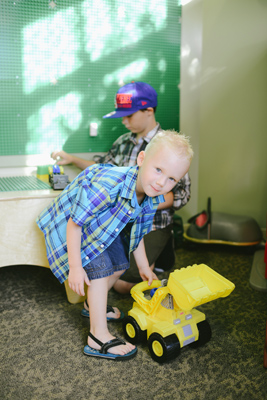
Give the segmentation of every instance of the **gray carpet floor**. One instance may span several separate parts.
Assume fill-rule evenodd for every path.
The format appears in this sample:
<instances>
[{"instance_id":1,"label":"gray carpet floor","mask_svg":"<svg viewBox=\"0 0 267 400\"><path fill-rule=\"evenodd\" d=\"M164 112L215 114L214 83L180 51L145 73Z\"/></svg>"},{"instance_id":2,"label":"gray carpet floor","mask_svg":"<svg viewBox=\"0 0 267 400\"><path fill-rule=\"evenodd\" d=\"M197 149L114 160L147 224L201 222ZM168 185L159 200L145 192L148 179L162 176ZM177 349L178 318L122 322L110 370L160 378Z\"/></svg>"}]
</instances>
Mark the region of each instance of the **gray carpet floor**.
<instances>
[{"instance_id":1,"label":"gray carpet floor","mask_svg":"<svg viewBox=\"0 0 267 400\"><path fill-rule=\"evenodd\" d=\"M267 370L263 368L263 353L267 312L267 293L254 290L249 286L249 279L253 258L253 250L216 246L184 244L176 253L176 269L195 264L205 263L234 283L236 287L229 297L215 300L198 308L206 314L212 329L212 340L201 348L193 349L188 346L182 349L178 358L166 364L159 364L152 360L146 344L138 345L138 354L134 359L123 362L116 362L87 357L83 353L83 348L86 343L89 321L79 315L83 304L72 305L67 301L64 286L59 284L49 269L32 266L12 266L0 269L0 287L1 291L0 314L0 400L63 400L156 399L214 400L227 399L267 399ZM133 301L129 295L122 296L111 290L109 297L109 304L117 306L126 313L132 306ZM110 323L110 332L123 337L121 323ZM159 277L168 277L166 273Z\"/></svg>"}]
</instances>

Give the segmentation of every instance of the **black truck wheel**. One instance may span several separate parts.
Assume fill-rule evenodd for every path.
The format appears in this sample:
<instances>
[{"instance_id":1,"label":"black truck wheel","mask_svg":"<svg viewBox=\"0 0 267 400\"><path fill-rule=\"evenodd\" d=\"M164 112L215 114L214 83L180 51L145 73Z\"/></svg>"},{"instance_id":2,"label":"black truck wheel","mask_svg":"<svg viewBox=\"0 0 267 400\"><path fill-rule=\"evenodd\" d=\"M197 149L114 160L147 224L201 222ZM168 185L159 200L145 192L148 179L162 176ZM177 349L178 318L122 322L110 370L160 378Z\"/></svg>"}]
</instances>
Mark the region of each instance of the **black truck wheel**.
<instances>
[{"instance_id":1,"label":"black truck wheel","mask_svg":"<svg viewBox=\"0 0 267 400\"><path fill-rule=\"evenodd\" d=\"M142 330L134 318L130 316L124 318L123 323L123 328L124 334L126 338L129 342L133 344L137 344L146 340L146 330Z\"/></svg>"},{"instance_id":2,"label":"black truck wheel","mask_svg":"<svg viewBox=\"0 0 267 400\"><path fill-rule=\"evenodd\" d=\"M164 363L174 359L179 355L180 351L180 344L177 335L173 334L164 338L159 333L152 333L148 340L148 346L151 356L153 360L159 363Z\"/></svg>"},{"instance_id":3,"label":"black truck wheel","mask_svg":"<svg viewBox=\"0 0 267 400\"><path fill-rule=\"evenodd\" d=\"M202 346L208 342L211 338L212 334L210 326L207 320L204 320L197 324L197 327L199 331L199 339L191 344L192 347L196 348Z\"/></svg>"}]
</instances>

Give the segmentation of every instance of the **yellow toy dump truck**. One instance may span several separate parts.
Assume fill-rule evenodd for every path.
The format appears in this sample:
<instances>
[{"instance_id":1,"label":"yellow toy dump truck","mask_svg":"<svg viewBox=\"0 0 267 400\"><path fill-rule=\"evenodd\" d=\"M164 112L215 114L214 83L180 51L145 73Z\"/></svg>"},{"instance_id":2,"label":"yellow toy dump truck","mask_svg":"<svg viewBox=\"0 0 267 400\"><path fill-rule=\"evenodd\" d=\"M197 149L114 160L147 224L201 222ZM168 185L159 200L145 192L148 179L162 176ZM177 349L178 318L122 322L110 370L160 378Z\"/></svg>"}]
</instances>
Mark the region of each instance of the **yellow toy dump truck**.
<instances>
[{"instance_id":1,"label":"yellow toy dump truck","mask_svg":"<svg viewBox=\"0 0 267 400\"><path fill-rule=\"evenodd\" d=\"M190 266L177 270L171 273L168 280L163 281L155 280L150 287L146 282L141 282L132 288L131 294L135 301L132 308L123 322L123 329L127 340L134 344L139 343L147 339L150 353L152 358L159 363L163 363L172 360L178 356L182 347L190 344L195 347L205 344L211 339L211 331L209 323L206 319L205 314L193 308L221 297L227 297L236 288L234 284L204 264Z\"/></svg>"}]
</instances>

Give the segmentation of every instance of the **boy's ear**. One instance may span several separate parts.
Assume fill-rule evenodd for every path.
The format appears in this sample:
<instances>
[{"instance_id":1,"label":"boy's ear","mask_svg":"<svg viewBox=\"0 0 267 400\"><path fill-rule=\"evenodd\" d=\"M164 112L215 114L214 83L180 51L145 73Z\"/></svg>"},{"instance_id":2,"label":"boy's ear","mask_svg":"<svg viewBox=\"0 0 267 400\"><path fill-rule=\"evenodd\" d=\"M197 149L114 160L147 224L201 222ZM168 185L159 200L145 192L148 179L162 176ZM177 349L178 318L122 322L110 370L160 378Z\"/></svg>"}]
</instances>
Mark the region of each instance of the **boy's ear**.
<instances>
[{"instance_id":1,"label":"boy's ear","mask_svg":"<svg viewBox=\"0 0 267 400\"><path fill-rule=\"evenodd\" d=\"M137 165L140 167L142 165L145 158L145 151L142 151L138 154L137 159Z\"/></svg>"},{"instance_id":2,"label":"boy's ear","mask_svg":"<svg viewBox=\"0 0 267 400\"><path fill-rule=\"evenodd\" d=\"M150 112L150 114L153 113L154 115L154 109L152 107L148 107L146 110Z\"/></svg>"}]
</instances>

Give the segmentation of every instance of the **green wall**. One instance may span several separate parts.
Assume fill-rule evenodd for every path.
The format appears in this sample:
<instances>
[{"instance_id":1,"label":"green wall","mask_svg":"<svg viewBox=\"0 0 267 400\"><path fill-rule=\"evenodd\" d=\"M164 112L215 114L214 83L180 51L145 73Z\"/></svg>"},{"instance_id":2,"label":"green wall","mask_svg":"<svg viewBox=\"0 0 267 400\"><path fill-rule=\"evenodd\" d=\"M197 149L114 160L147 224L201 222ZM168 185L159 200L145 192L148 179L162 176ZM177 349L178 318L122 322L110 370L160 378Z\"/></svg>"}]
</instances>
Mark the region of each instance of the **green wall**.
<instances>
[{"instance_id":1,"label":"green wall","mask_svg":"<svg viewBox=\"0 0 267 400\"><path fill-rule=\"evenodd\" d=\"M68 152L78 153L107 151L115 139L126 131L120 120L103 120L102 116L114 109L115 94L120 86L134 80L140 80L150 83L159 93L159 104L156 116L163 128L179 129L180 40L180 17L181 9L177 0L142 0L137 1L105 0L59 0L55 2L46 0L31 1L2 0L0 4L0 40L1 58L0 81L0 156L46 154L53 150L62 148ZM98 137L89 137L89 127L91 122L98 123Z\"/></svg>"}]
</instances>

